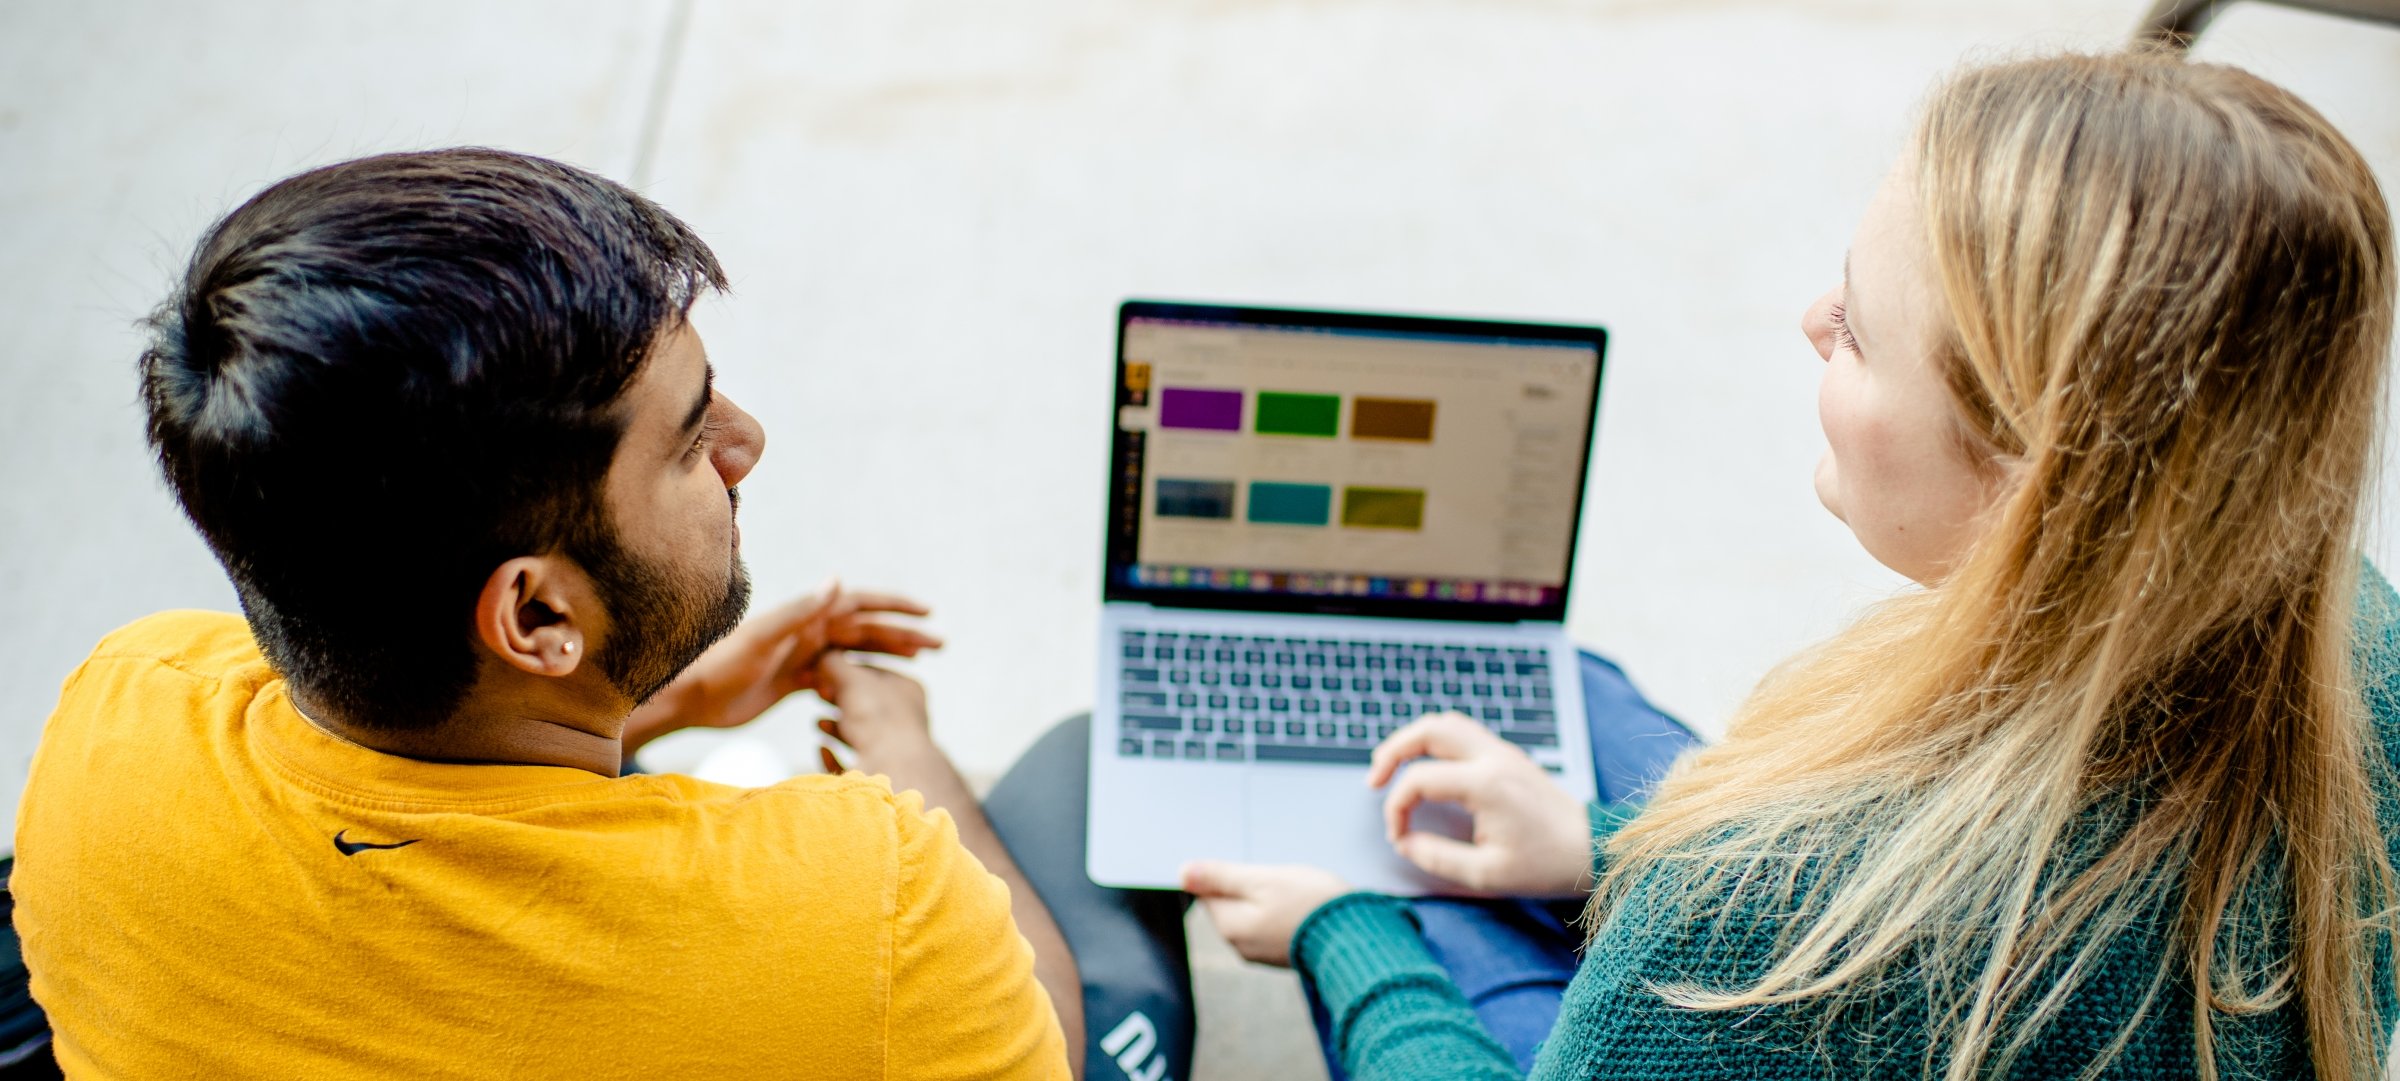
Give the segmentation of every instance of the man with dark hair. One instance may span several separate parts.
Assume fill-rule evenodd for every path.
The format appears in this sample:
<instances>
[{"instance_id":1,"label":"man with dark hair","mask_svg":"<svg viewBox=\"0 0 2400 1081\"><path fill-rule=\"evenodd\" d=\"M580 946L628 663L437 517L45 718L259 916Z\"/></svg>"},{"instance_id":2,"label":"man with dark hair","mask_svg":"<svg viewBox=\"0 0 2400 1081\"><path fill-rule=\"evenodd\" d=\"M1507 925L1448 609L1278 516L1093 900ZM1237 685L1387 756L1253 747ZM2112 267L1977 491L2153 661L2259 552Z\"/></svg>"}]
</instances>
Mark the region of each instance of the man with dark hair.
<instances>
[{"instance_id":1,"label":"man with dark hair","mask_svg":"<svg viewBox=\"0 0 2400 1081\"><path fill-rule=\"evenodd\" d=\"M205 235L140 364L150 438L171 488L230 576L246 616L167 612L112 633L68 681L37 755L20 820L14 890L26 957L69 1077L1057 1077L1081 1070L1080 990L1061 935L927 731L923 695L912 680L847 659L853 649L909 656L939 642L887 617L925 611L905 598L830 590L748 622L734 490L764 446L760 426L719 390L687 312L698 292L725 284L714 255L681 221L617 184L555 162L481 149L364 158L287 178L238 208ZM634 748L680 726L740 724L803 687L833 702L864 770L744 791L677 776L619 775Z\"/></svg>"}]
</instances>

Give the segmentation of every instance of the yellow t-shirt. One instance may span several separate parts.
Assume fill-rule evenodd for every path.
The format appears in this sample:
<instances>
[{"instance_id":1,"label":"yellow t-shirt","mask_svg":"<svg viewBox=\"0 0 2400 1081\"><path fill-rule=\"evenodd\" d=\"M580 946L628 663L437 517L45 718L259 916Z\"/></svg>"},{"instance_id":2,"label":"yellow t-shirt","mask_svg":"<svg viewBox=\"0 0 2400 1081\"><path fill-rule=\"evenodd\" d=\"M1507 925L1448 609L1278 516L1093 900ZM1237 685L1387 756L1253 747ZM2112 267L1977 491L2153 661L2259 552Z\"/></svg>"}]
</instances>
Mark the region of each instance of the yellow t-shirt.
<instances>
[{"instance_id":1,"label":"yellow t-shirt","mask_svg":"<svg viewBox=\"0 0 2400 1081\"><path fill-rule=\"evenodd\" d=\"M108 637L68 681L37 753L19 819L14 889L26 960L69 1078L1064 1078L1064 1042L1001 883L960 846L951 818L877 778L809 776L751 791L675 776L602 777L567 767L427 763L383 754L331 737L300 715L237 616L186 612L148 617Z\"/></svg>"}]
</instances>

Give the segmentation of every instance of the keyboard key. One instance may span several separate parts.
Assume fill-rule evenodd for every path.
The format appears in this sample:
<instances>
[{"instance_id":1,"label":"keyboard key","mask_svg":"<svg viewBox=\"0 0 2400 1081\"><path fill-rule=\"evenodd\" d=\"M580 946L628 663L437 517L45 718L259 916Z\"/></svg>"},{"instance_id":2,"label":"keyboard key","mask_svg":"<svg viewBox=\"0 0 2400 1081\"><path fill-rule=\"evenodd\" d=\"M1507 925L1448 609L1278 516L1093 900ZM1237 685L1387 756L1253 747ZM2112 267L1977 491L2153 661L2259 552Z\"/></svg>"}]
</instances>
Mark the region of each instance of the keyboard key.
<instances>
[{"instance_id":1,"label":"keyboard key","mask_svg":"<svg viewBox=\"0 0 2400 1081\"><path fill-rule=\"evenodd\" d=\"M1498 732L1506 740L1527 747L1558 747L1558 736L1554 729L1537 730L1531 729L1504 728Z\"/></svg>"},{"instance_id":2,"label":"keyboard key","mask_svg":"<svg viewBox=\"0 0 2400 1081\"><path fill-rule=\"evenodd\" d=\"M1345 733L1350 740L1360 740L1368 738L1370 730L1365 724L1352 723L1345 727Z\"/></svg>"},{"instance_id":3,"label":"keyboard key","mask_svg":"<svg viewBox=\"0 0 2400 1081\"><path fill-rule=\"evenodd\" d=\"M1432 681L1419 679L1410 682L1409 690L1415 694L1421 696L1433 693L1433 685Z\"/></svg>"},{"instance_id":4,"label":"keyboard key","mask_svg":"<svg viewBox=\"0 0 2400 1081\"><path fill-rule=\"evenodd\" d=\"M1397 694L1402 692L1405 688L1403 681L1396 679L1381 680L1381 690L1387 694Z\"/></svg>"},{"instance_id":5,"label":"keyboard key","mask_svg":"<svg viewBox=\"0 0 2400 1081\"><path fill-rule=\"evenodd\" d=\"M1213 651L1212 656L1214 661L1221 665L1234 663L1238 656L1237 650L1221 647Z\"/></svg>"},{"instance_id":6,"label":"keyboard key","mask_svg":"<svg viewBox=\"0 0 2400 1081\"><path fill-rule=\"evenodd\" d=\"M1125 738L1120 741L1120 754L1129 757L1139 757L1143 755L1144 749L1144 743L1138 738Z\"/></svg>"},{"instance_id":7,"label":"keyboard key","mask_svg":"<svg viewBox=\"0 0 2400 1081\"><path fill-rule=\"evenodd\" d=\"M1371 655L1365 658L1362 665L1367 671L1382 671L1386 669L1388 663L1383 657Z\"/></svg>"},{"instance_id":8,"label":"keyboard key","mask_svg":"<svg viewBox=\"0 0 2400 1081\"><path fill-rule=\"evenodd\" d=\"M1266 662L1267 656L1265 652L1257 650L1245 650L1242 656L1243 662L1252 665L1259 665Z\"/></svg>"},{"instance_id":9,"label":"keyboard key","mask_svg":"<svg viewBox=\"0 0 2400 1081\"><path fill-rule=\"evenodd\" d=\"M1198 707L1200 700L1200 696L1189 692L1176 695L1177 706L1187 709Z\"/></svg>"},{"instance_id":10,"label":"keyboard key","mask_svg":"<svg viewBox=\"0 0 2400 1081\"><path fill-rule=\"evenodd\" d=\"M1478 697L1488 698L1494 694L1493 685L1485 682L1470 683L1470 693Z\"/></svg>"},{"instance_id":11,"label":"keyboard key","mask_svg":"<svg viewBox=\"0 0 2400 1081\"><path fill-rule=\"evenodd\" d=\"M1353 709L1353 703L1346 699L1335 699L1327 702L1327 708L1330 713L1337 715L1349 715Z\"/></svg>"},{"instance_id":12,"label":"keyboard key","mask_svg":"<svg viewBox=\"0 0 2400 1081\"><path fill-rule=\"evenodd\" d=\"M1139 683L1154 684L1160 682L1160 669L1153 667L1129 667L1122 668L1122 680L1127 683Z\"/></svg>"},{"instance_id":13,"label":"keyboard key","mask_svg":"<svg viewBox=\"0 0 2400 1081\"><path fill-rule=\"evenodd\" d=\"M1236 735L1243 734L1246 728L1246 723L1241 717L1224 718L1221 726L1224 733L1230 735Z\"/></svg>"},{"instance_id":14,"label":"keyboard key","mask_svg":"<svg viewBox=\"0 0 2400 1081\"><path fill-rule=\"evenodd\" d=\"M1282 687L1284 681L1282 676L1274 672L1261 673L1257 681L1262 688L1275 689Z\"/></svg>"},{"instance_id":15,"label":"keyboard key","mask_svg":"<svg viewBox=\"0 0 2400 1081\"><path fill-rule=\"evenodd\" d=\"M1313 686L1313 678L1305 674L1294 674L1289 681L1290 689L1297 691L1311 690Z\"/></svg>"},{"instance_id":16,"label":"keyboard key","mask_svg":"<svg viewBox=\"0 0 2400 1081\"><path fill-rule=\"evenodd\" d=\"M1319 739L1330 739L1335 738L1340 730L1339 726L1331 722L1321 722L1315 725L1315 733Z\"/></svg>"},{"instance_id":17,"label":"keyboard key","mask_svg":"<svg viewBox=\"0 0 2400 1081\"><path fill-rule=\"evenodd\" d=\"M1222 677L1221 673L1213 669L1203 669L1197 673L1197 682L1204 686L1216 686L1220 684Z\"/></svg>"},{"instance_id":18,"label":"keyboard key","mask_svg":"<svg viewBox=\"0 0 2400 1081\"><path fill-rule=\"evenodd\" d=\"M1122 654L1125 659L1134 660L1143 660L1148 658L1149 652L1146 646L1138 643L1124 646Z\"/></svg>"},{"instance_id":19,"label":"keyboard key","mask_svg":"<svg viewBox=\"0 0 2400 1081\"><path fill-rule=\"evenodd\" d=\"M1129 707L1141 707L1164 708L1168 700L1165 693L1135 691L1128 691L1123 694L1123 705Z\"/></svg>"},{"instance_id":20,"label":"keyboard key","mask_svg":"<svg viewBox=\"0 0 2400 1081\"><path fill-rule=\"evenodd\" d=\"M1267 708L1270 712L1283 713L1290 711L1291 699L1280 696L1267 698Z\"/></svg>"},{"instance_id":21,"label":"keyboard key","mask_svg":"<svg viewBox=\"0 0 2400 1081\"><path fill-rule=\"evenodd\" d=\"M1358 712L1364 716L1381 716L1384 711L1383 703L1372 701L1366 701L1358 704Z\"/></svg>"},{"instance_id":22,"label":"keyboard key","mask_svg":"<svg viewBox=\"0 0 2400 1081\"><path fill-rule=\"evenodd\" d=\"M1523 689L1514 684L1501 684L1498 689L1500 697L1511 700L1520 699L1524 694Z\"/></svg>"},{"instance_id":23,"label":"keyboard key","mask_svg":"<svg viewBox=\"0 0 2400 1081\"><path fill-rule=\"evenodd\" d=\"M1215 744L1216 759L1222 761L1238 761L1244 759L1243 746L1239 742L1220 741Z\"/></svg>"},{"instance_id":24,"label":"keyboard key","mask_svg":"<svg viewBox=\"0 0 2400 1081\"><path fill-rule=\"evenodd\" d=\"M1307 723L1294 720L1284 722L1282 726L1283 734L1288 737L1305 738L1308 728Z\"/></svg>"},{"instance_id":25,"label":"keyboard key","mask_svg":"<svg viewBox=\"0 0 2400 1081\"><path fill-rule=\"evenodd\" d=\"M1356 668L1359 664L1359 658L1349 654L1342 654L1333 658L1334 668L1347 670Z\"/></svg>"},{"instance_id":26,"label":"keyboard key","mask_svg":"<svg viewBox=\"0 0 2400 1081\"><path fill-rule=\"evenodd\" d=\"M1298 710L1305 714L1312 714L1319 713L1322 708L1322 700L1314 698L1302 698L1297 701Z\"/></svg>"},{"instance_id":27,"label":"keyboard key","mask_svg":"<svg viewBox=\"0 0 2400 1081\"><path fill-rule=\"evenodd\" d=\"M1552 698L1550 687L1545 684L1535 684L1529 688L1529 695L1533 700L1542 701L1548 701Z\"/></svg>"},{"instance_id":28,"label":"keyboard key","mask_svg":"<svg viewBox=\"0 0 2400 1081\"><path fill-rule=\"evenodd\" d=\"M1228 708L1230 704L1230 696L1220 693L1207 695L1207 704L1209 708L1220 710Z\"/></svg>"},{"instance_id":29,"label":"keyboard key","mask_svg":"<svg viewBox=\"0 0 2400 1081\"><path fill-rule=\"evenodd\" d=\"M1480 714L1480 719L1486 722L1498 722L1504 719L1505 712L1501 707L1493 706L1482 707Z\"/></svg>"},{"instance_id":30,"label":"keyboard key","mask_svg":"<svg viewBox=\"0 0 2400 1081\"><path fill-rule=\"evenodd\" d=\"M1196 717L1189 726L1192 732L1205 734L1213 732L1216 726L1212 717Z\"/></svg>"},{"instance_id":31,"label":"keyboard key","mask_svg":"<svg viewBox=\"0 0 2400 1081\"><path fill-rule=\"evenodd\" d=\"M1447 695L1455 697L1464 693L1463 686L1459 681L1444 681L1441 685L1441 693Z\"/></svg>"},{"instance_id":32,"label":"keyboard key","mask_svg":"<svg viewBox=\"0 0 2400 1081\"><path fill-rule=\"evenodd\" d=\"M1234 671L1227 676L1227 683L1234 687L1250 687L1253 682L1253 677L1250 673L1243 671Z\"/></svg>"},{"instance_id":33,"label":"keyboard key","mask_svg":"<svg viewBox=\"0 0 2400 1081\"><path fill-rule=\"evenodd\" d=\"M1389 724L1377 725L1375 730L1378 740L1387 739L1397 731L1398 726Z\"/></svg>"},{"instance_id":34,"label":"keyboard key","mask_svg":"<svg viewBox=\"0 0 2400 1081\"><path fill-rule=\"evenodd\" d=\"M1208 751L1208 743L1198 740L1187 740L1183 745L1184 757L1188 759L1206 759Z\"/></svg>"},{"instance_id":35,"label":"keyboard key","mask_svg":"<svg viewBox=\"0 0 2400 1081\"><path fill-rule=\"evenodd\" d=\"M1525 708L1515 708L1510 711L1511 722L1527 723L1550 724L1555 722L1555 712L1549 709Z\"/></svg>"},{"instance_id":36,"label":"keyboard key","mask_svg":"<svg viewBox=\"0 0 2400 1081\"><path fill-rule=\"evenodd\" d=\"M1536 662L1519 662L1513 666L1514 674L1525 677L1546 677L1549 673L1547 665Z\"/></svg>"},{"instance_id":37,"label":"keyboard key","mask_svg":"<svg viewBox=\"0 0 2400 1081\"><path fill-rule=\"evenodd\" d=\"M1173 732L1181 732L1183 725L1181 719L1172 715L1137 713L1127 712L1122 717L1123 727L1128 729Z\"/></svg>"},{"instance_id":38,"label":"keyboard key","mask_svg":"<svg viewBox=\"0 0 2400 1081\"><path fill-rule=\"evenodd\" d=\"M1260 706L1260 698L1253 695L1242 695L1237 698L1238 708L1247 711L1256 711Z\"/></svg>"},{"instance_id":39,"label":"keyboard key","mask_svg":"<svg viewBox=\"0 0 2400 1081\"><path fill-rule=\"evenodd\" d=\"M1412 657L1403 657L1393 661L1393 670L1404 672L1415 672L1418 668L1418 662Z\"/></svg>"},{"instance_id":40,"label":"keyboard key","mask_svg":"<svg viewBox=\"0 0 2400 1081\"><path fill-rule=\"evenodd\" d=\"M1171 759L1176 758L1176 741L1167 739L1156 739L1151 743L1151 756L1156 758Z\"/></svg>"},{"instance_id":41,"label":"keyboard key","mask_svg":"<svg viewBox=\"0 0 2400 1081\"><path fill-rule=\"evenodd\" d=\"M1262 762L1282 762L1365 765L1372 759L1371 748L1350 746L1304 745L1277 743L1258 743L1252 749L1253 759Z\"/></svg>"}]
</instances>

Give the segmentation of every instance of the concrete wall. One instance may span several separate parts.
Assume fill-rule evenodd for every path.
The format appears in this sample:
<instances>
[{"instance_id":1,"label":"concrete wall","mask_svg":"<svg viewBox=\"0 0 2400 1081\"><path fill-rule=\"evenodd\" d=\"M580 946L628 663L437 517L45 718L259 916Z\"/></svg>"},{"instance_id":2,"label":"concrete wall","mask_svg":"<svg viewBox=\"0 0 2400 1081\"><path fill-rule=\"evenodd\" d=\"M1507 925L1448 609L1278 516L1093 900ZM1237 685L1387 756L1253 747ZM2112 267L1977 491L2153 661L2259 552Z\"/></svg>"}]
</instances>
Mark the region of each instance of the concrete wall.
<instances>
[{"instance_id":1,"label":"concrete wall","mask_svg":"<svg viewBox=\"0 0 2400 1081\"><path fill-rule=\"evenodd\" d=\"M1931 81L1964 59L2118 39L2141 12L2140 0L1454 0L1021 0L490 2L340 5L284 0L198 4L14 0L0 8L0 664L0 797L14 797L59 681L106 630L161 607L232 605L220 572L165 496L144 454L133 396L134 321L156 302L203 225L270 180L305 167L385 149L482 142L560 157L636 182L705 232L733 272L737 292L698 314L723 381L773 435L744 505L746 547L763 600L808 589L833 574L924 596L953 647L918 668L934 690L939 734L971 773L995 774L1051 720L1089 701L1113 304L1131 294L1597 321L1615 333L1573 607L1575 633L1618 658L1665 704L1713 731L1761 671L1893 586L1811 496L1816 361L1793 327L1804 304L1834 280L1855 219ZM2393 181L2400 163L2400 33L2247 5L2222 19L2201 50L2282 79L2326 110ZM760 724L768 742L803 762L814 712L796 702ZM661 763L696 762L714 733L660 744Z\"/></svg>"}]
</instances>

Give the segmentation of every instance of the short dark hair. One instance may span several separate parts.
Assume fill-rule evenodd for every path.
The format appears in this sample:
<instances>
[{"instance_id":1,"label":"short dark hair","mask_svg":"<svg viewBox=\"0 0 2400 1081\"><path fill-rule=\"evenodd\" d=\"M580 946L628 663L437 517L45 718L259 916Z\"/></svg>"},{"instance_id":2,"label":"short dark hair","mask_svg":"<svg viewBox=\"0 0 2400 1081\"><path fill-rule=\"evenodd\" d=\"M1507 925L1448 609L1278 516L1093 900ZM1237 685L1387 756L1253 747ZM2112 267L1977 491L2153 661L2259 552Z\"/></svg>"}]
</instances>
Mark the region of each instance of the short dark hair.
<instances>
[{"instance_id":1,"label":"short dark hair","mask_svg":"<svg viewBox=\"0 0 2400 1081\"><path fill-rule=\"evenodd\" d=\"M470 613L483 581L504 560L525 554L610 550L613 538L599 487L626 426L620 400L663 332L682 322L700 289L726 286L715 256L685 223L620 184L557 162L487 148L379 155L315 169L275 183L208 230L174 294L146 321L153 337L139 364L150 440L176 497L227 570L264 656L298 690L354 723L397 729L431 727L453 714L477 676Z\"/></svg>"}]
</instances>

